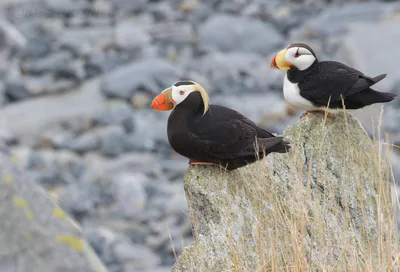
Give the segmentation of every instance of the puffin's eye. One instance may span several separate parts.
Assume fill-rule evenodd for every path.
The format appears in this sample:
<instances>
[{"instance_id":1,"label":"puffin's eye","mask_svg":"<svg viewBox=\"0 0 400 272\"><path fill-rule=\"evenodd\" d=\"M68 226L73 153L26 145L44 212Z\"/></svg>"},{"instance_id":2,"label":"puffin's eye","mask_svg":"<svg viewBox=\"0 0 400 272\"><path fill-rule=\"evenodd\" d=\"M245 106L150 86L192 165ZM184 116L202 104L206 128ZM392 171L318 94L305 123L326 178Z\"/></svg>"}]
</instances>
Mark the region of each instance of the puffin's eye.
<instances>
[{"instance_id":1,"label":"puffin's eye","mask_svg":"<svg viewBox=\"0 0 400 272\"><path fill-rule=\"evenodd\" d=\"M300 56L299 52L299 48L298 48L294 56L296 58Z\"/></svg>"},{"instance_id":2,"label":"puffin's eye","mask_svg":"<svg viewBox=\"0 0 400 272\"><path fill-rule=\"evenodd\" d=\"M180 90L179 93L180 95L184 95L185 92L182 90Z\"/></svg>"}]
</instances>

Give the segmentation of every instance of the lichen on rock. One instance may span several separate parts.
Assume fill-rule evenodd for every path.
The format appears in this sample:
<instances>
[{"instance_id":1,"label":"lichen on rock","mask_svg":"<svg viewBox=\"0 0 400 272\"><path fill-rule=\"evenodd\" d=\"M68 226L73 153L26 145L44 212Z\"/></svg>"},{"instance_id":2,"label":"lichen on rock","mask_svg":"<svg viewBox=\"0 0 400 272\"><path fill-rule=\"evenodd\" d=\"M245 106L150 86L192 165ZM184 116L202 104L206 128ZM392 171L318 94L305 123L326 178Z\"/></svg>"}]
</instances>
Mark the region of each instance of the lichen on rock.
<instances>
[{"instance_id":1,"label":"lichen on rock","mask_svg":"<svg viewBox=\"0 0 400 272\"><path fill-rule=\"evenodd\" d=\"M379 150L356 119L346 114L340 114L334 118L326 118L321 114L309 114L306 118L284 130L284 135L291 140L292 148L288 154L270 154L263 160L231 172L226 172L216 167L208 166L189 166L184 178L184 184L195 241L183 251L172 269L173 272L188 271L279 271L294 268L310 271L333 270L331 269L365 271L372 268L383 272L393 265L393 257L398 247L390 201L388 168Z\"/></svg>"}]
</instances>

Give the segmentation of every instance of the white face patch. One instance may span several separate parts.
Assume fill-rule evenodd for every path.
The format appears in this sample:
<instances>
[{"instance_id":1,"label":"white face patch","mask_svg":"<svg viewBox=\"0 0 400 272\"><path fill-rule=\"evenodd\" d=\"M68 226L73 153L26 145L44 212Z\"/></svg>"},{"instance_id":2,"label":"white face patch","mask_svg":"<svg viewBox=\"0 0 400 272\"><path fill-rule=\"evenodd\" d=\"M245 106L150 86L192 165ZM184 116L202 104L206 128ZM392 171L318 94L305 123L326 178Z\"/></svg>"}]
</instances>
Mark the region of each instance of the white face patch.
<instances>
[{"instance_id":1,"label":"white face patch","mask_svg":"<svg viewBox=\"0 0 400 272\"><path fill-rule=\"evenodd\" d=\"M312 53L307 49L303 47L294 47L287 49L287 50L285 54L285 60L289 62L299 70L303 71L307 69L314 63L316 59Z\"/></svg>"},{"instance_id":2,"label":"white face patch","mask_svg":"<svg viewBox=\"0 0 400 272\"><path fill-rule=\"evenodd\" d=\"M190 93L194 91L195 85L181 85L179 86L172 86L172 99L174 100L175 104L176 105L177 105L184 101Z\"/></svg>"}]
</instances>

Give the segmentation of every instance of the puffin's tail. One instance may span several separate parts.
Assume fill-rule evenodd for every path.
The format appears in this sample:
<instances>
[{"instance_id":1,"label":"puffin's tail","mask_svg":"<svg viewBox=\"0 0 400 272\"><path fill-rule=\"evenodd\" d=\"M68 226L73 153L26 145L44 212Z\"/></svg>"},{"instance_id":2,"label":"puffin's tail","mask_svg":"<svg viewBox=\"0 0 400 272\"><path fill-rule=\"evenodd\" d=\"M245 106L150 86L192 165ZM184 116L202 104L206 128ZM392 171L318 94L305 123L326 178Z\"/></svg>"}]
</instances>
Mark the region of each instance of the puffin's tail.
<instances>
[{"instance_id":1,"label":"puffin's tail","mask_svg":"<svg viewBox=\"0 0 400 272\"><path fill-rule=\"evenodd\" d=\"M269 142L275 141L275 144L271 145L268 146L268 144L264 145L264 150L266 154L273 153L271 152L281 153L285 153L289 152L290 148L290 142L286 140L282 137L275 137L271 138L265 139L266 140Z\"/></svg>"},{"instance_id":2,"label":"puffin's tail","mask_svg":"<svg viewBox=\"0 0 400 272\"><path fill-rule=\"evenodd\" d=\"M379 75L371 79L373 82L374 83L369 86L371 86L375 84L383 79L388 75L386 74L382 74L380 75Z\"/></svg>"},{"instance_id":3,"label":"puffin's tail","mask_svg":"<svg viewBox=\"0 0 400 272\"><path fill-rule=\"evenodd\" d=\"M392 101L395 97L396 99L397 95L392 93L383 92L379 92L374 90L370 88L366 90L350 96L346 97L345 102L347 110L348 109L355 109L359 108L378 103L386 103Z\"/></svg>"}]
</instances>

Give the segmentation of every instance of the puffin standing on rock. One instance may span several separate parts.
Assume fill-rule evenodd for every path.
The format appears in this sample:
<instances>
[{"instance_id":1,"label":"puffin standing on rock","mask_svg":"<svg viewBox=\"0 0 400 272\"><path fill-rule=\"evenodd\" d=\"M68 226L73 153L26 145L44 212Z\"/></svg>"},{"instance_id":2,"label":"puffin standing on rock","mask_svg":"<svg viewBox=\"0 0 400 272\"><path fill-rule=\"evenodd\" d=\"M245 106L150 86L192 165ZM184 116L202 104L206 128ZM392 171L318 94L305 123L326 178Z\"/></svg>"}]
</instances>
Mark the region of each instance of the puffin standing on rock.
<instances>
[{"instance_id":1,"label":"puffin standing on rock","mask_svg":"<svg viewBox=\"0 0 400 272\"><path fill-rule=\"evenodd\" d=\"M284 97L290 104L305 111L301 117L307 115L309 111L324 112L328 112L328 116L332 117L331 113L337 113L343 110L343 106L348 110L356 110L372 104L389 102L395 98L396 94L375 91L370 87L385 78L387 74L382 74L372 78L353 68L339 62L333 61L318 61L316 56L311 47L303 43L293 43L276 54L273 58L270 65L273 68L287 71L284 81L283 88Z\"/></svg>"},{"instance_id":2,"label":"puffin standing on rock","mask_svg":"<svg viewBox=\"0 0 400 272\"><path fill-rule=\"evenodd\" d=\"M201 85L193 81L181 81L176 83L171 87L166 89L154 98L151 105L152 109L161 110L173 110L169 117L167 129L168 139L171 146L176 152L185 157L189 158L189 165L204 164L218 165L219 167L230 171L254 162L259 159L272 152L283 153L288 152L290 148L289 143L281 137L277 137L270 133L258 127L255 123L236 111L222 106L214 105L209 105L209 100L208 95Z\"/></svg>"}]
</instances>

